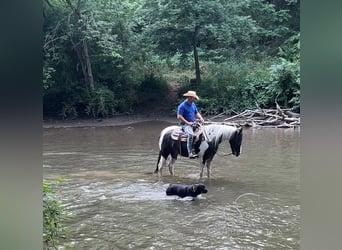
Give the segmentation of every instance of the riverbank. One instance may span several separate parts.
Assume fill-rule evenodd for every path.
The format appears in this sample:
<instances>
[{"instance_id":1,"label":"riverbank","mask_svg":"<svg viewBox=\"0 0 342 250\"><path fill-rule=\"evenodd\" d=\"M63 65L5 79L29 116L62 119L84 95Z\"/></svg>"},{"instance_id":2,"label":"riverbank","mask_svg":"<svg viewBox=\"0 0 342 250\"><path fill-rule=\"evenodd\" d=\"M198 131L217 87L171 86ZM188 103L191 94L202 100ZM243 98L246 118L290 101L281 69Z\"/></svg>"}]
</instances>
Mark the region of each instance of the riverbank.
<instances>
[{"instance_id":1,"label":"riverbank","mask_svg":"<svg viewBox=\"0 0 342 250\"><path fill-rule=\"evenodd\" d=\"M92 127L111 126L115 126L128 125L141 122L152 121L162 121L170 123L177 123L177 119L176 119L175 115L155 115L119 115L114 117L99 119L77 119L67 120L51 119L53 118L43 120L43 128L61 128L84 127Z\"/></svg>"},{"instance_id":2,"label":"riverbank","mask_svg":"<svg viewBox=\"0 0 342 250\"><path fill-rule=\"evenodd\" d=\"M284 111L279 108L275 109L266 109L246 110L240 114L228 115L224 113L212 116L204 116L206 123L218 123L235 126L236 125L244 127L283 128L296 128L300 127L300 115L286 110ZM158 113L118 115L110 118L92 119L75 119L65 120L49 118L43 120L43 128L58 128L81 127L90 127L113 126L128 125L141 122L154 121L161 121L176 125L178 122L175 115L167 112L162 113L158 112Z\"/></svg>"}]
</instances>

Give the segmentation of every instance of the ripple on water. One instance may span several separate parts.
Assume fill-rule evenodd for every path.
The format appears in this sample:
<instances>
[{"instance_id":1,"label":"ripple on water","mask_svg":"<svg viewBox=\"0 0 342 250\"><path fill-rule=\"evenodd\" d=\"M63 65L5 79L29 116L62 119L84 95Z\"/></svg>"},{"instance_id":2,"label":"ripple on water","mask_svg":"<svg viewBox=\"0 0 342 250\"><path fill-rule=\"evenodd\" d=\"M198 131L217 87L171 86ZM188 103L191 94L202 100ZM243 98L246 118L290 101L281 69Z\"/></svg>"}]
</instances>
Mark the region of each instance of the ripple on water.
<instances>
[{"instance_id":1,"label":"ripple on water","mask_svg":"<svg viewBox=\"0 0 342 250\"><path fill-rule=\"evenodd\" d=\"M172 197L166 196L165 191L168 185L166 184L161 184L141 183L122 183L113 187L113 194L112 199L122 201L140 201L144 200L151 201L157 201L175 199Z\"/></svg>"},{"instance_id":2,"label":"ripple on water","mask_svg":"<svg viewBox=\"0 0 342 250\"><path fill-rule=\"evenodd\" d=\"M69 205L69 209L75 210L86 215L81 217L85 222L80 231L92 227L92 233L99 236L85 234L80 237L84 239L83 245L88 241L100 241L102 237L108 238L111 234L123 247L129 244L136 249L146 245L157 248L169 248L177 244L182 248L197 248L204 247L208 249L212 246L220 246L230 248L235 245L243 248L254 249L293 247L298 246L299 242L293 239L298 232L298 218L299 206L282 206L279 199L249 196L245 196L232 202L220 203L212 200L209 193L196 201L191 201L191 197L183 199L172 196L166 196L165 191L168 185L162 182L152 183L141 179L134 182L122 182L118 183L98 182L74 185L74 191L78 190L78 199ZM177 242L177 239L183 239L187 238L186 242ZM136 235L133 241L129 235ZM251 203L249 199L255 199Z\"/></svg>"}]
</instances>

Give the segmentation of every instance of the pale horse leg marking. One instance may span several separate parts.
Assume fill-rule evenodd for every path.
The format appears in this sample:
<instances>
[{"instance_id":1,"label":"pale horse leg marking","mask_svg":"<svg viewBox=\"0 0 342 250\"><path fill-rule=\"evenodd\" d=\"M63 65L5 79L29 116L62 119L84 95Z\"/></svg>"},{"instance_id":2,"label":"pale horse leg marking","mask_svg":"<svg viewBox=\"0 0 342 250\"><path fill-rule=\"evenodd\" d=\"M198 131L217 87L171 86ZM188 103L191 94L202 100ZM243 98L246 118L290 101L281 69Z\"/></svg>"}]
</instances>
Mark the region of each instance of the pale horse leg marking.
<instances>
[{"instance_id":1,"label":"pale horse leg marking","mask_svg":"<svg viewBox=\"0 0 342 250\"><path fill-rule=\"evenodd\" d=\"M211 174L211 163L212 161L211 160L207 160L206 167L207 165L207 177L210 178Z\"/></svg>"},{"instance_id":2,"label":"pale horse leg marking","mask_svg":"<svg viewBox=\"0 0 342 250\"><path fill-rule=\"evenodd\" d=\"M162 170L166 162L166 160L162 155L159 163L158 166L158 174L160 178L162 175Z\"/></svg>"},{"instance_id":3,"label":"pale horse leg marking","mask_svg":"<svg viewBox=\"0 0 342 250\"><path fill-rule=\"evenodd\" d=\"M206 164L207 170L207 177L210 178L211 174L211 162L212 162L211 160L207 160L204 164L201 160L200 165L201 170L200 174L200 178L204 177L203 176L204 167Z\"/></svg>"},{"instance_id":4,"label":"pale horse leg marking","mask_svg":"<svg viewBox=\"0 0 342 250\"><path fill-rule=\"evenodd\" d=\"M206 165L202 162L204 161L200 161L200 167L201 171L200 174L200 178L204 177L203 176L204 165Z\"/></svg>"},{"instance_id":5,"label":"pale horse leg marking","mask_svg":"<svg viewBox=\"0 0 342 250\"><path fill-rule=\"evenodd\" d=\"M203 141L200 146L200 153L199 157L200 161L200 167L201 171L200 174L200 178L204 177L203 176L203 173L204 167L206 163L207 162L203 162L203 158L205 153L209 146L207 142L208 141Z\"/></svg>"},{"instance_id":6,"label":"pale horse leg marking","mask_svg":"<svg viewBox=\"0 0 342 250\"><path fill-rule=\"evenodd\" d=\"M171 159L168 165L170 174L173 176L174 176L174 167L176 160L176 159L171 157Z\"/></svg>"}]
</instances>

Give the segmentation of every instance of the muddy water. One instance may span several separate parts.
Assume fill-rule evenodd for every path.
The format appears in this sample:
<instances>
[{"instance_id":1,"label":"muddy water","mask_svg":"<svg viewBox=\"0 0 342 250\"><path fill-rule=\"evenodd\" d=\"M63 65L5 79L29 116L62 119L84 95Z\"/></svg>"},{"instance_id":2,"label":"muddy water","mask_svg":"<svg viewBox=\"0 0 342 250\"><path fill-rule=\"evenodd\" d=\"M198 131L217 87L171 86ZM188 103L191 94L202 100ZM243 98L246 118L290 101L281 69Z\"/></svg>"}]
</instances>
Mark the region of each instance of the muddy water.
<instances>
[{"instance_id":1,"label":"muddy water","mask_svg":"<svg viewBox=\"0 0 342 250\"><path fill-rule=\"evenodd\" d=\"M300 131L291 129L244 129L242 155L238 157L223 155L230 152L228 145L221 145L212 163L212 178L199 180L199 165L197 161L179 157L175 167L175 177L170 177L166 168L161 179L151 173L154 171L158 152L157 140L160 130L169 124L161 122L144 122L127 126L71 128L54 128L44 129L44 149L43 160L45 165L43 178L59 180L61 184L53 186L57 195L63 202L65 209L74 214L66 223L69 232L68 237L61 242L62 246L72 245L74 249L299 249L299 233L300 229L299 166L300 156L299 143ZM199 182L205 183L209 191L195 200L166 196L165 191L169 183L193 184Z\"/></svg>"}]
</instances>

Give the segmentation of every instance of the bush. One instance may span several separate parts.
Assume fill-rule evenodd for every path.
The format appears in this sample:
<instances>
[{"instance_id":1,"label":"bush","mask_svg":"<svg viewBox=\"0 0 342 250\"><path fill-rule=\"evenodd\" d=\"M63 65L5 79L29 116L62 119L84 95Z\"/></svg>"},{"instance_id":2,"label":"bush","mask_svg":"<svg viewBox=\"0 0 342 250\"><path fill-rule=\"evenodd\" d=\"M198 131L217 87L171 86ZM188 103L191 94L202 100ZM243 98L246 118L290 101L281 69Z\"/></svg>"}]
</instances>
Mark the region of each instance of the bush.
<instances>
[{"instance_id":1,"label":"bush","mask_svg":"<svg viewBox=\"0 0 342 250\"><path fill-rule=\"evenodd\" d=\"M166 80L160 77L157 77L153 74L149 74L151 75L146 76L144 80L140 85L138 88L138 98L137 103L138 101L139 106L144 106L148 107L152 104L155 105L155 102L160 101L164 99L168 92L168 88Z\"/></svg>"},{"instance_id":2,"label":"bush","mask_svg":"<svg viewBox=\"0 0 342 250\"><path fill-rule=\"evenodd\" d=\"M69 118L76 118L80 115L85 113L84 109L87 98L87 94L86 89L82 87L79 83L75 82L65 82L65 83L58 85L51 86L50 88L44 90L43 101L43 111L44 115L52 116L54 117L58 116L64 119Z\"/></svg>"},{"instance_id":3,"label":"bush","mask_svg":"<svg viewBox=\"0 0 342 250\"><path fill-rule=\"evenodd\" d=\"M107 117L111 115L114 115L118 103L115 97L113 92L105 86L100 86L98 87L97 87L92 97L90 97L89 101L86 107L86 114L90 116L95 118L98 117Z\"/></svg>"},{"instance_id":4,"label":"bush","mask_svg":"<svg viewBox=\"0 0 342 250\"><path fill-rule=\"evenodd\" d=\"M197 103L202 113L207 114L215 114L223 112L228 114L232 110L240 112L246 109L265 108L270 108L275 107L275 100L282 108L291 108L295 111L299 111L300 101L300 85L299 60L288 60L281 58L264 58L264 60L259 62L252 61L248 61L237 63L231 62L227 62L219 64L213 63L207 63L209 75L202 75L202 83L196 90L201 98ZM180 91L191 88L188 84Z\"/></svg>"},{"instance_id":5,"label":"bush","mask_svg":"<svg viewBox=\"0 0 342 250\"><path fill-rule=\"evenodd\" d=\"M225 62L227 63L215 64L208 64L209 72L215 72L208 75L204 75L202 82L198 89L198 92L201 98L198 103L202 110L206 110L206 114L215 114L223 112L227 113L231 110L237 111L241 111L247 108L252 108L256 106L255 97L252 92L253 83L248 83L248 78L255 72L255 68L260 67L250 62L240 63L235 63Z\"/></svg>"},{"instance_id":6,"label":"bush","mask_svg":"<svg viewBox=\"0 0 342 250\"><path fill-rule=\"evenodd\" d=\"M50 182L43 180L43 237L44 249L48 249L52 248L57 249L58 242L61 236L64 231L63 227L62 222L65 217L65 213L61 205L61 202L57 200L50 186Z\"/></svg>"}]
</instances>

